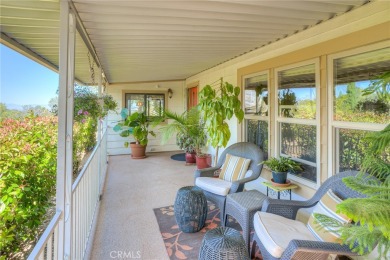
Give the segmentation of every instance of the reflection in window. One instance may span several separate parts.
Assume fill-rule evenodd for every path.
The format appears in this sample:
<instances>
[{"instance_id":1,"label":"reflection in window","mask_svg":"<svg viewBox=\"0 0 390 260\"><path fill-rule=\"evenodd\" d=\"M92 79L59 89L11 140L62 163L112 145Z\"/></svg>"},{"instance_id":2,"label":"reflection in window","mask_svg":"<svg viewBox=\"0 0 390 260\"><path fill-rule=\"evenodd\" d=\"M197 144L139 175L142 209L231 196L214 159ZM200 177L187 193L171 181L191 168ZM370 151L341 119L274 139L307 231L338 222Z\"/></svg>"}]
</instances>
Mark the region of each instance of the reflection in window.
<instances>
[{"instance_id":1,"label":"reflection in window","mask_svg":"<svg viewBox=\"0 0 390 260\"><path fill-rule=\"evenodd\" d=\"M308 65L290 69L281 71L278 72L278 82L279 116L281 117L307 119L316 119L316 89L315 66L314 64Z\"/></svg>"},{"instance_id":2,"label":"reflection in window","mask_svg":"<svg viewBox=\"0 0 390 260\"><path fill-rule=\"evenodd\" d=\"M290 157L298 159L308 163L301 163L303 171L292 173L293 174L306 179L312 181L316 182L317 177L316 170L316 126L308 125L296 124L284 123L280 123L281 135L281 153Z\"/></svg>"},{"instance_id":3,"label":"reflection in window","mask_svg":"<svg viewBox=\"0 0 390 260\"><path fill-rule=\"evenodd\" d=\"M264 153L264 160L268 159L268 123L267 121L259 120L246 120L247 128L247 141L256 144Z\"/></svg>"},{"instance_id":4,"label":"reflection in window","mask_svg":"<svg viewBox=\"0 0 390 260\"><path fill-rule=\"evenodd\" d=\"M137 94L125 93L126 104L126 108L128 108L130 114L136 112L141 113L145 113L147 117L161 117L164 112L164 108L165 94Z\"/></svg>"},{"instance_id":5,"label":"reflection in window","mask_svg":"<svg viewBox=\"0 0 390 260\"><path fill-rule=\"evenodd\" d=\"M244 105L245 109L245 114L253 114L263 116L268 116L268 83L267 74L263 74L265 75L261 75L245 79L245 93L244 91L245 99Z\"/></svg>"},{"instance_id":6,"label":"reflection in window","mask_svg":"<svg viewBox=\"0 0 390 260\"><path fill-rule=\"evenodd\" d=\"M335 170L338 172L349 170L360 170L360 166L362 161L364 157L365 151L369 144L364 138L370 131L359 130L347 129L340 129L336 129L337 133L338 145L337 153L338 159L338 169Z\"/></svg>"},{"instance_id":7,"label":"reflection in window","mask_svg":"<svg viewBox=\"0 0 390 260\"><path fill-rule=\"evenodd\" d=\"M334 87L333 91L334 109L334 120L340 121L357 122L384 123L388 123L390 119L390 48L385 48L377 50L341 58L334 60Z\"/></svg>"},{"instance_id":8,"label":"reflection in window","mask_svg":"<svg viewBox=\"0 0 390 260\"><path fill-rule=\"evenodd\" d=\"M306 125L285 123L281 123L281 153L289 156L293 158L296 158L314 163L316 163L316 127L311 125Z\"/></svg>"}]
</instances>

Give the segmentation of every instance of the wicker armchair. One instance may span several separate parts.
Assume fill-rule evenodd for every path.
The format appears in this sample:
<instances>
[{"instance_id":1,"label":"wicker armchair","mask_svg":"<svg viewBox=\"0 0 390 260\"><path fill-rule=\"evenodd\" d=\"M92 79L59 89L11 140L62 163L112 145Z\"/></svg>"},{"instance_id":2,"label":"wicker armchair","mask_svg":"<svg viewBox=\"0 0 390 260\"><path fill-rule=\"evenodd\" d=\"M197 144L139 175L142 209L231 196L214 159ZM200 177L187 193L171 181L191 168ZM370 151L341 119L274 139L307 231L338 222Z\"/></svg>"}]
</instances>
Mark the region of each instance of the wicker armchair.
<instances>
[{"instance_id":1,"label":"wicker armchair","mask_svg":"<svg viewBox=\"0 0 390 260\"><path fill-rule=\"evenodd\" d=\"M252 143L246 142L239 142L228 147L224 150L219 159L216 167L212 167L203 169L199 169L195 171L195 184L198 177L208 177L213 178L214 172L222 167L222 166L225 161L226 155L229 154L240 157L243 157L251 160L248 170L252 171L252 175L247 176L243 179L232 182L230 189L228 194L230 194L243 191L245 183L255 180L259 177L262 169L262 165L259 165L263 160L264 157L263 152L259 147ZM224 225L224 216L226 196L219 195L205 190L203 190L205 195L207 199L215 203L220 209L220 214L221 224Z\"/></svg>"},{"instance_id":2,"label":"wicker armchair","mask_svg":"<svg viewBox=\"0 0 390 260\"><path fill-rule=\"evenodd\" d=\"M287 246L283 252L278 251L278 253L272 252L268 252L264 244L268 241L262 241L263 234L258 234L255 232L253 245L252 246L252 256L255 252L255 246L257 242L264 260L275 259L328 259L329 254L346 255L357 255L351 251L348 246L336 243L317 241L315 239L309 240L303 240L300 232L289 232L285 229L282 235L284 239L290 239L285 237L291 236L291 239ZM355 171L347 171L335 175L326 180L317 191L312 198L306 201L295 201L279 200L267 198L263 203L262 212L255 214L264 214L263 217L266 216L273 216L262 213L264 212L276 214L277 216L273 215L274 219L283 225L290 223L289 225L294 224L293 222L300 222L294 219L297 217L297 211L301 208L310 208L315 206L326 192L330 189L341 199L362 197L363 195L346 187L342 180L342 178L349 176L354 176L358 173ZM280 258L273 256L281 254Z\"/></svg>"}]
</instances>

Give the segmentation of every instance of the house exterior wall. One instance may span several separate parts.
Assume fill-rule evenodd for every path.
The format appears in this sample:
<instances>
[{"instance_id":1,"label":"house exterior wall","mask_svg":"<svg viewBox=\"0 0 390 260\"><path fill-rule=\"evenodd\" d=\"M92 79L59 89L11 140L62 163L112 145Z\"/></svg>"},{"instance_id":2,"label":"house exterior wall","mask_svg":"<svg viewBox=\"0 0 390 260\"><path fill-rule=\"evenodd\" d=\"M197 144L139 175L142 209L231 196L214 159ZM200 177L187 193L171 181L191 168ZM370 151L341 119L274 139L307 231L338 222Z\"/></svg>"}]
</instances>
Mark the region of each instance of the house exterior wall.
<instances>
[{"instance_id":1,"label":"house exterior wall","mask_svg":"<svg viewBox=\"0 0 390 260\"><path fill-rule=\"evenodd\" d=\"M120 113L121 109L125 107L124 97L126 93L162 93L166 95L165 102L166 100L166 108L173 112L180 113L184 112L186 105L186 101L184 81L165 81L157 82L130 83L111 84L107 87L106 92L113 96L114 100L118 102L118 107L117 111L113 112L108 115L108 125L107 150L109 155L130 154L130 147L124 147L124 142L129 141L129 139L121 137L118 133L113 131L112 128L121 118ZM158 130L158 126L151 130L156 132L157 136L155 137L149 135L149 141L146 152L155 152L179 150L175 142L175 138L171 138L167 144L161 144L161 136ZM167 92L170 87L173 92L172 99L168 98ZM131 137L130 141L134 141Z\"/></svg>"},{"instance_id":2,"label":"house exterior wall","mask_svg":"<svg viewBox=\"0 0 390 260\"><path fill-rule=\"evenodd\" d=\"M328 70L327 59L328 55L356 48L390 40L390 1L375 1L355 10L293 35L231 60L186 79L186 84L197 81L201 88L216 81L221 77L226 81L235 84L242 88L243 77L257 72L268 71L270 88L270 100L275 100L275 69L288 65L312 59L318 59L320 68L320 117L319 121L320 135L320 179L317 183L317 187L331 174L328 162L328 137ZM232 137L228 145L244 140L242 126L234 119L229 122L232 132ZM270 157L275 155L275 112L270 110ZM310 197L314 192L316 187L300 184L300 189L296 190L297 194L304 197ZM271 180L270 173L264 169L261 178ZM252 188L258 188L260 182L256 181L246 186Z\"/></svg>"}]
</instances>

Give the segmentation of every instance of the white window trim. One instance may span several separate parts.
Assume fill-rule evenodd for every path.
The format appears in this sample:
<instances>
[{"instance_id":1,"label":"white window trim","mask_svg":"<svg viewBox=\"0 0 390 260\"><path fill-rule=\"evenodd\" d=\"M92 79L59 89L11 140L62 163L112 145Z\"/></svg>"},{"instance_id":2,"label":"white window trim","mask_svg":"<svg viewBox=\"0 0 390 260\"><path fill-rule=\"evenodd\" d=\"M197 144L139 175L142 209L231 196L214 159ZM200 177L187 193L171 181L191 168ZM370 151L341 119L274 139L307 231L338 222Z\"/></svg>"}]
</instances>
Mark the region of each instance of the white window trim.
<instances>
[{"instance_id":1,"label":"white window trim","mask_svg":"<svg viewBox=\"0 0 390 260\"><path fill-rule=\"evenodd\" d=\"M290 174L288 174L288 178L302 184L315 189L319 188L320 184L321 168L320 154L321 150L320 139L320 99L321 101L320 92L320 62L319 58L316 58L308 60L281 67L275 69L274 73L275 85L274 101L275 107L274 114L275 112L275 150L274 157L278 157L284 154L281 154L280 139L281 134L280 123L290 123L312 125L316 125L316 164L315 164L317 176L316 177L316 184L310 181ZM315 72L316 102L316 119L306 119L284 118L279 116L278 88L279 82L278 76L278 72L290 69L307 65L311 65L309 64L314 64L315 68ZM295 161L303 162L309 165L313 165L313 163L298 159Z\"/></svg>"},{"instance_id":2,"label":"white window trim","mask_svg":"<svg viewBox=\"0 0 390 260\"><path fill-rule=\"evenodd\" d=\"M328 76L327 74L328 90L328 105L327 103L328 111L328 177L332 176L336 173L336 169L339 163L338 161L337 152L338 145L337 144L338 137L336 129L341 128L359 130L375 131L379 131L385 128L387 124L367 123L353 122L341 121L337 121L333 119L334 114L333 107L334 109L333 87L334 89L333 75L334 77L333 60L362 53L376 50L377 49L385 48L390 46L390 40L385 41L367 46L365 46L342 52L334 54L328 56L327 60Z\"/></svg>"},{"instance_id":3,"label":"white window trim","mask_svg":"<svg viewBox=\"0 0 390 260\"><path fill-rule=\"evenodd\" d=\"M243 88L242 94L243 92L242 105L244 112L245 110L245 80L253 77L263 75L267 75L267 80L268 102L268 108L269 106L268 114L267 116L263 116L250 114L244 114L244 124L242 124L242 140L247 140L247 135L246 124L245 120L253 120L266 121L268 125L268 157L270 157L270 153L271 149L270 144L270 137L271 139L270 132L270 109L271 105L270 92L270 75L269 70L265 70L263 71L262 71L246 75L242 77L242 90Z\"/></svg>"}]
</instances>

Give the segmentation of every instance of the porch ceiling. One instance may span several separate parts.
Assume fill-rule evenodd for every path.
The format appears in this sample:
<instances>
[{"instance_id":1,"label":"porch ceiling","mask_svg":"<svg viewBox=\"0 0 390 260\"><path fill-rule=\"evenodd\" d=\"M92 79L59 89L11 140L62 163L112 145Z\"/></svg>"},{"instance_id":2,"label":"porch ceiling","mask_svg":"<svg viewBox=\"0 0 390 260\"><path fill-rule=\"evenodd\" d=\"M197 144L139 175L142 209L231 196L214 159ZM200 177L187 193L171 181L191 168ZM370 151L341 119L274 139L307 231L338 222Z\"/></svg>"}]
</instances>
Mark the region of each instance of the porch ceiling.
<instances>
[{"instance_id":1,"label":"porch ceiling","mask_svg":"<svg viewBox=\"0 0 390 260\"><path fill-rule=\"evenodd\" d=\"M73 0L74 5L88 34L107 77L109 83L183 79L240 55L308 28L364 4L367 0L266 1L262 0L256 1L224 0L210 1L205 0L191 1L184 0L176 1L141 1ZM58 0L46 1L18 1L2 0L0 4L0 23L2 35L14 40L54 65L58 67L59 11ZM90 82L89 68L86 47L79 43L76 61L76 74L83 82Z\"/></svg>"}]
</instances>

